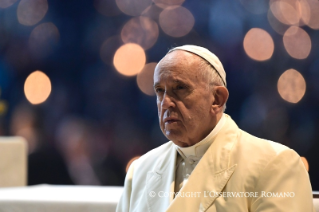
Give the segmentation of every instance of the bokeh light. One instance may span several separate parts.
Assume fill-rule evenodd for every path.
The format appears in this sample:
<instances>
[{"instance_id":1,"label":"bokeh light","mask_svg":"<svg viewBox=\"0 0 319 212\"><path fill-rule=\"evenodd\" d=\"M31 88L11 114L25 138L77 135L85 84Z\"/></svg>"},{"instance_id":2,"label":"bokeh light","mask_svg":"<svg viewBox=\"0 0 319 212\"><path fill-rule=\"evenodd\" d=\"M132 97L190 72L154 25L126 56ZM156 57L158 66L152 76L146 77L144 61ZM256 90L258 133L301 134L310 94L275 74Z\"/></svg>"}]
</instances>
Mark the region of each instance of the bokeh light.
<instances>
[{"instance_id":1,"label":"bokeh light","mask_svg":"<svg viewBox=\"0 0 319 212\"><path fill-rule=\"evenodd\" d=\"M0 8L5 8L9 7L14 4L17 0L0 0Z\"/></svg>"},{"instance_id":2,"label":"bokeh light","mask_svg":"<svg viewBox=\"0 0 319 212\"><path fill-rule=\"evenodd\" d=\"M120 37L121 36L113 36L105 40L101 46L100 51L100 56L104 63L109 65L113 65L113 61L114 55L118 48L123 45L123 43Z\"/></svg>"},{"instance_id":3,"label":"bokeh light","mask_svg":"<svg viewBox=\"0 0 319 212\"><path fill-rule=\"evenodd\" d=\"M300 0L295 2L295 7L297 11L299 18L300 16L299 26L306 24L308 24L310 19L311 11L310 6L307 0Z\"/></svg>"},{"instance_id":4,"label":"bokeh light","mask_svg":"<svg viewBox=\"0 0 319 212\"><path fill-rule=\"evenodd\" d=\"M286 71L280 76L277 86L278 90L278 91L281 97L285 100L291 103L296 103L300 101L304 95L306 90L306 83L303 77L299 72L294 69L290 69Z\"/></svg>"},{"instance_id":5,"label":"bokeh light","mask_svg":"<svg viewBox=\"0 0 319 212\"><path fill-rule=\"evenodd\" d=\"M299 21L300 16L297 16L297 12L293 7L292 5L287 2L283 1L274 1L270 4L270 8L274 16L281 22L285 24L290 25L297 24Z\"/></svg>"},{"instance_id":6,"label":"bokeh light","mask_svg":"<svg viewBox=\"0 0 319 212\"><path fill-rule=\"evenodd\" d=\"M48 4L47 0L21 0L18 6L17 12L18 22L22 24L27 26L31 26L36 24L43 19L48 10Z\"/></svg>"},{"instance_id":7,"label":"bokeh light","mask_svg":"<svg viewBox=\"0 0 319 212\"><path fill-rule=\"evenodd\" d=\"M185 0L153 0L153 1L158 7L165 8L171 6L178 6L182 5Z\"/></svg>"},{"instance_id":8,"label":"bokeh light","mask_svg":"<svg viewBox=\"0 0 319 212\"><path fill-rule=\"evenodd\" d=\"M52 52L54 46L58 43L59 39L59 32L58 28L52 23L50 22L48 23L44 23L37 26L33 29L30 35L29 40L29 48L33 55L37 57L43 57L47 55Z\"/></svg>"},{"instance_id":9,"label":"bokeh light","mask_svg":"<svg viewBox=\"0 0 319 212\"><path fill-rule=\"evenodd\" d=\"M153 77L155 68L157 64L158 63L153 62L145 65L143 69L137 76L137 84L140 90L144 93L151 96L154 95L155 95L154 89L153 87L154 81Z\"/></svg>"},{"instance_id":10,"label":"bokeh light","mask_svg":"<svg viewBox=\"0 0 319 212\"><path fill-rule=\"evenodd\" d=\"M156 21L160 20L159 19L159 16L163 9L155 5L152 5L148 7L142 12L141 16L142 16L148 17Z\"/></svg>"},{"instance_id":11,"label":"bokeh light","mask_svg":"<svg viewBox=\"0 0 319 212\"><path fill-rule=\"evenodd\" d=\"M131 19L125 24L121 32L121 37L124 43L136 43L143 47L145 50L151 48L156 42L158 38L159 32L158 26L156 22L155 22L151 19L147 17L140 16Z\"/></svg>"},{"instance_id":12,"label":"bokeh light","mask_svg":"<svg viewBox=\"0 0 319 212\"><path fill-rule=\"evenodd\" d=\"M309 172L309 164L306 158L305 157L301 157L301 159L303 163L304 164L307 171Z\"/></svg>"},{"instance_id":13,"label":"bokeh light","mask_svg":"<svg viewBox=\"0 0 319 212\"><path fill-rule=\"evenodd\" d=\"M305 0L271 0L270 3L270 8L275 17L281 22L288 25L302 25L309 22L310 14L310 8L308 2Z\"/></svg>"},{"instance_id":14,"label":"bokeh light","mask_svg":"<svg viewBox=\"0 0 319 212\"><path fill-rule=\"evenodd\" d=\"M162 11L159 18L159 22L162 29L167 35L174 37L180 37L184 36L190 32L194 25L195 21L194 17L191 12L187 9L183 7L179 6L175 6L171 7L168 7Z\"/></svg>"},{"instance_id":15,"label":"bokeh light","mask_svg":"<svg viewBox=\"0 0 319 212\"><path fill-rule=\"evenodd\" d=\"M284 34L289 27L289 25L284 24L276 19L276 18L273 14L269 8L267 15L268 21L273 30L277 32L278 34L283 35L284 35Z\"/></svg>"},{"instance_id":16,"label":"bokeh light","mask_svg":"<svg viewBox=\"0 0 319 212\"><path fill-rule=\"evenodd\" d=\"M283 17L287 23L291 25L295 25L299 23L300 17L297 11L293 6L288 3L284 2L280 2L280 3L279 7Z\"/></svg>"},{"instance_id":17,"label":"bokeh light","mask_svg":"<svg viewBox=\"0 0 319 212\"><path fill-rule=\"evenodd\" d=\"M126 166L126 172L127 172L131 164L136 160L140 158L140 156L136 156L131 159L129 161Z\"/></svg>"},{"instance_id":18,"label":"bokeh light","mask_svg":"<svg viewBox=\"0 0 319 212\"><path fill-rule=\"evenodd\" d=\"M309 4L310 12L310 19L308 23L306 24L313 29L319 29L319 1L315 0L307 0L308 4Z\"/></svg>"},{"instance_id":19,"label":"bokeh light","mask_svg":"<svg viewBox=\"0 0 319 212\"><path fill-rule=\"evenodd\" d=\"M119 9L124 13L131 16L136 16L141 15L142 12L148 7L152 4L152 0L116 0L116 3Z\"/></svg>"},{"instance_id":20,"label":"bokeh light","mask_svg":"<svg viewBox=\"0 0 319 212\"><path fill-rule=\"evenodd\" d=\"M291 57L298 59L303 59L307 58L310 53L311 47L311 41L309 36L307 32L304 30L296 26L291 26L285 33L283 37L283 42L286 50Z\"/></svg>"},{"instance_id":21,"label":"bokeh light","mask_svg":"<svg viewBox=\"0 0 319 212\"><path fill-rule=\"evenodd\" d=\"M132 43L127 43L129 44L125 44L118 49L115 54L114 57L113 63L117 71L123 75L128 76L132 76L137 74L142 70L144 66L146 61L146 57L145 53L143 49L140 45Z\"/></svg>"},{"instance_id":22,"label":"bokeh light","mask_svg":"<svg viewBox=\"0 0 319 212\"><path fill-rule=\"evenodd\" d=\"M258 61L262 61L267 60L272 56L274 49L274 44L273 40L269 34L269 33L262 29L258 28L253 28L247 32L245 36L243 44L246 54L251 58Z\"/></svg>"},{"instance_id":23,"label":"bokeh light","mask_svg":"<svg viewBox=\"0 0 319 212\"><path fill-rule=\"evenodd\" d=\"M0 100L0 116L1 116L5 114L6 114L8 107L7 102L3 100Z\"/></svg>"},{"instance_id":24,"label":"bokeh light","mask_svg":"<svg viewBox=\"0 0 319 212\"><path fill-rule=\"evenodd\" d=\"M115 16L121 14L121 12L118 8L116 4L115 0L94 0L94 6L97 11L101 14L107 16Z\"/></svg>"},{"instance_id":25,"label":"bokeh light","mask_svg":"<svg viewBox=\"0 0 319 212\"><path fill-rule=\"evenodd\" d=\"M44 102L49 96L51 92L51 84L50 80L47 75L42 72L38 70L30 74L27 78L24 85L24 92L27 99L31 104L39 104Z\"/></svg>"}]
</instances>

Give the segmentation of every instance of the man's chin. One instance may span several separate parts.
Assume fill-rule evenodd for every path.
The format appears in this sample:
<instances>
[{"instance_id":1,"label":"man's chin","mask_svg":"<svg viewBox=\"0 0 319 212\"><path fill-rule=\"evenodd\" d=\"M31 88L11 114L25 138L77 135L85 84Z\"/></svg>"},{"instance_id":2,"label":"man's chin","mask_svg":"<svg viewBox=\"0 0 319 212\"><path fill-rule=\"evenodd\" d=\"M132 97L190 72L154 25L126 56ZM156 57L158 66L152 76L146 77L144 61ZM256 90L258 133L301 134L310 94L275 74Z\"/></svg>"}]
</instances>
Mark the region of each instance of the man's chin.
<instances>
[{"instance_id":1,"label":"man's chin","mask_svg":"<svg viewBox=\"0 0 319 212\"><path fill-rule=\"evenodd\" d=\"M186 143L179 141L173 141L174 144L180 147L184 148L185 147L189 147L190 145Z\"/></svg>"},{"instance_id":2,"label":"man's chin","mask_svg":"<svg viewBox=\"0 0 319 212\"><path fill-rule=\"evenodd\" d=\"M168 139L173 141L174 140L181 138L181 133L179 131L175 130L164 130L164 134Z\"/></svg>"},{"instance_id":3,"label":"man's chin","mask_svg":"<svg viewBox=\"0 0 319 212\"><path fill-rule=\"evenodd\" d=\"M170 140L175 144L181 147L188 147L189 145L183 142L184 139L183 138L180 131L169 130L165 130L164 136L165 134L166 138Z\"/></svg>"}]
</instances>

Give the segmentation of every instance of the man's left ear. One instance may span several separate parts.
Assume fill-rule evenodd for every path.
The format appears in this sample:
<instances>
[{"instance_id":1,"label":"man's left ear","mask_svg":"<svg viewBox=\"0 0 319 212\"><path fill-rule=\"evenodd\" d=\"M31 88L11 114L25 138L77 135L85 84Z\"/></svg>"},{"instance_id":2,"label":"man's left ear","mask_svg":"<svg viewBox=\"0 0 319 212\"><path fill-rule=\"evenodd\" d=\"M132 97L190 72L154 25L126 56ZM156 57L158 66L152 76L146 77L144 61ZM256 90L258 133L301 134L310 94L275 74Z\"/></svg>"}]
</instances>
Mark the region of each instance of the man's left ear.
<instances>
[{"instance_id":1,"label":"man's left ear","mask_svg":"<svg viewBox=\"0 0 319 212\"><path fill-rule=\"evenodd\" d=\"M226 103L229 96L229 93L227 88L223 86L215 86L214 89L214 102L212 104L212 110L216 113L220 112L223 108L224 104Z\"/></svg>"}]
</instances>

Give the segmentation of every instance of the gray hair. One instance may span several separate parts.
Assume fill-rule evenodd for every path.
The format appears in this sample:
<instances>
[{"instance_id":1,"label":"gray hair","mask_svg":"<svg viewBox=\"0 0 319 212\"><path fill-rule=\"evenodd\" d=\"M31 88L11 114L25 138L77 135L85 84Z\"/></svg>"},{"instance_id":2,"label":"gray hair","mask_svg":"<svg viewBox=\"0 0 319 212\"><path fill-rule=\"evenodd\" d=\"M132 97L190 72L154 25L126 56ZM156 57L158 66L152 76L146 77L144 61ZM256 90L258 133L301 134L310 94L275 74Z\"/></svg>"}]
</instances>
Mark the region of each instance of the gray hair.
<instances>
[{"instance_id":1,"label":"gray hair","mask_svg":"<svg viewBox=\"0 0 319 212\"><path fill-rule=\"evenodd\" d=\"M202 69L202 76L204 80L207 80L207 88L210 89L214 89L215 86L222 86L226 87L223 81L218 73L215 69L209 62L204 59L200 57L198 57L199 59L199 66L201 71ZM223 113L226 109L226 102L223 106Z\"/></svg>"}]
</instances>

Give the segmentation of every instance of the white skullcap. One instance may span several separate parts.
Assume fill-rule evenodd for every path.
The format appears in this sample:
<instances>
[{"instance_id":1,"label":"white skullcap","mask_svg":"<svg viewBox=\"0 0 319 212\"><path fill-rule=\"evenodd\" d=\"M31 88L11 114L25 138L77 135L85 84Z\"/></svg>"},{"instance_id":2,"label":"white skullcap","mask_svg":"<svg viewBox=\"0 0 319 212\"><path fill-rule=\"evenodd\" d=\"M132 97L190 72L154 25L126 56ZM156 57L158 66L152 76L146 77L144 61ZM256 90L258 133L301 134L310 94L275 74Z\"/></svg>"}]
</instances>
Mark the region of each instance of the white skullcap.
<instances>
[{"instance_id":1,"label":"white skullcap","mask_svg":"<svg viewBox=\"0 0 319 212\"><path fill-rule=\"evenodd\" d=\"M176 47L172 49L167 53L169 53L176 50L182 50L190 52L199 56L205 60L216 70L218 74L221 78L225 86L226 86L226 73L221 62L216 55L211 52L207 49L199 46L191 45L185 45L177 47Z\"/></svg>"}]
</instances>

